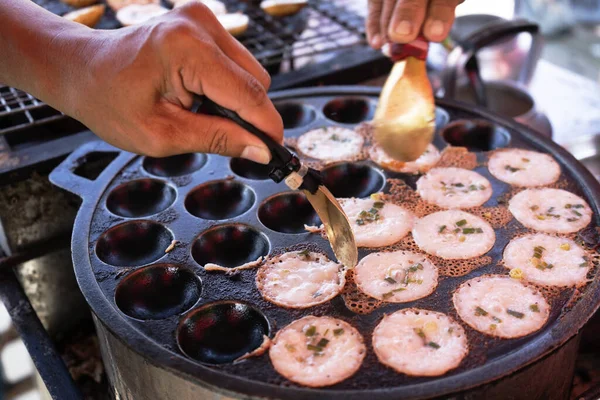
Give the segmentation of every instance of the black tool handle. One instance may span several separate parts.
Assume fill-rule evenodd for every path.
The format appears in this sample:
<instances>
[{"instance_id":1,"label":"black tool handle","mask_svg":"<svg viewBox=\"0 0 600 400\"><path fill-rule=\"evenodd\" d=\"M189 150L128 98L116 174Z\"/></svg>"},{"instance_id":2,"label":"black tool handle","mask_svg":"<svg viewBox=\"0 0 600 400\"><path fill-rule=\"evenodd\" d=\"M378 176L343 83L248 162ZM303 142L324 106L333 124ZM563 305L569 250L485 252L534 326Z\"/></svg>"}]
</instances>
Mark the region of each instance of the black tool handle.
<instances>
[{"instance_id":1,"label":"black tool handle","mask_svg":"<svg viewBox=\"0 0 600 400\"><path fill-rule=\"evenodd\" d=\"M486 90L485 85L483 82L480 72L477 57L471 57L467 62L465 66L467 76L471 85L474 90L478 106L486 107L488 106Z\"/></svg>"},{"instance_id":2,"label":"black tool handle","mask_svg":"<svg viewBox=\"0 0 600 400\"><path fill-rule=\"evenodd\" d=\"M520 33L528 32L532 35L538 35L539 31L539 26L535 23L522 19L508 21L504 20L495 21L485 25L471 33L471 34L460 41L461 46L466 50L475 53L484 48L494 43L516 35Z\"/></svg>"},{"instance_id":3,"label":"black tool handle","mask_svg":"<svg viewBox=\"0 0 600 400\"><path fill-rule=\"evenodd\" d=\"M217 104L205 96L195 96L195 101L192 110L193 112L222 117L231 120L260 139L270 150L272 157L269 165L272 169L269 175L271 179L278 183L291 173L300 169L300 161L286 148L274 140L264 132L243 119L235 112L225 108Z\"/></svg>"}]
</instances>

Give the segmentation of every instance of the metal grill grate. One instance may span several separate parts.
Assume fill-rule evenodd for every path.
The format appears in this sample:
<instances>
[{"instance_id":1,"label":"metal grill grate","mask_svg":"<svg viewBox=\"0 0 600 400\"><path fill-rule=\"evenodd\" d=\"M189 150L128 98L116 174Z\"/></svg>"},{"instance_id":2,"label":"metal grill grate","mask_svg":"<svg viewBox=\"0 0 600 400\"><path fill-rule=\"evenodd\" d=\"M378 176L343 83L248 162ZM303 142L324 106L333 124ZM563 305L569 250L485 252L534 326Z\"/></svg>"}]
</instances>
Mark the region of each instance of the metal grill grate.
<instances>
[{"instance_id":1,"label":"metal grill grate","mask_svg":"<svg viewBox=\"0 0 600 400\"><path fill-rule=\"evenodd\" d=\"M281 19L273 18L262 11L257 5L233 0L224 0L230 12L242 11L250 17L251 23L247 32L240 40L271 74L293 71L305 65L321 61L326 57L333 58L338 51L365 44L364 23L364 14L367 8L367 0L310 0L308 6L299 14ZM0 135L6 134L65 118L63 114L25 92L0 84ZM68 11L67 6L59 1L45 0L34 0L39 4L58 14ZM100 28L113 28L118 26L113 12L107 12L100 24Z\"/></svg>"},{"instance_id":2,"label":"metal grill grate","mask_svg":"<svg viewBox=\"0 0 600 400\"><path fill-rule=\"evenodd\" d=\"M42 124L60 119L65 116L61 113L51 108L41 101L22 91L6 86L0 86L0 134L5 134L20 130L24 128Z\"/></svg>"}]
</instances>

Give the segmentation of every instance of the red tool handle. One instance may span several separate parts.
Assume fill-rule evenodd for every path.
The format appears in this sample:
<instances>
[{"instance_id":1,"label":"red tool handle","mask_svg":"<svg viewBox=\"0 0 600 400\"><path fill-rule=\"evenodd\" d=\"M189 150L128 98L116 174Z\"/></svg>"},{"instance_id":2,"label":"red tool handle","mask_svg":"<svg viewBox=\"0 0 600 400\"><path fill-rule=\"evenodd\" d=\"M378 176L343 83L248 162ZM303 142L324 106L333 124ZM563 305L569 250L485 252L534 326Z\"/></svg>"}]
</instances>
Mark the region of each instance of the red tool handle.
<instances>
[{"instance_id":1,"label":"red tool handle","mask_svg":"<svg viewBox=\"0 0 600 400\"><path fill-rule=\"evenodd\" d=\"M408 57L413 57L422 60L426 60L428 52L429 47L429 43L424 36L420 35L417 39L412 42L405 44L391 43L389 51L392 61L397 62L405 59Z\"/></svg>"}]
</instances>

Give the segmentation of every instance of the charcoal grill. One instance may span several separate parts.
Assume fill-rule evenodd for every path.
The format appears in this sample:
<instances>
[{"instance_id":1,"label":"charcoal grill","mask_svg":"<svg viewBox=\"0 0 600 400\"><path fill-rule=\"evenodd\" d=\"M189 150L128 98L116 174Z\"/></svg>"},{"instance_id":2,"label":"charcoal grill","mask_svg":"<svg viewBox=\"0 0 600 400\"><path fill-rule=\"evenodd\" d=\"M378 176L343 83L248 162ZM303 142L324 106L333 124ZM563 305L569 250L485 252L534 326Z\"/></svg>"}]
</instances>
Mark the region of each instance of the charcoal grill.
<instances>
[{"instance_id":1,"label":"charcoal grill","mask_svg":"<svg viewBox=\"0 0 600 400\"><path fill-rule=\"evenodd\" d=\"M489 339L467 328L472 350L460 367L439 378L413 378L395 373L378 363L370 347L362 369L346 381L326 389L307 389L291 384L275 373L266 355L240 363L230 363L236 357L260 345L262 334L271 335L293 320L309 314L337 316L357 327L367 340L382 315L404 307L429 308L452 314L451 291L466 279L488 273L507 273L498 263L509 236L524 229L514 220L497 231L497 242L489 254L493 261L463 277L443 279L434 295L406 304L389 304L363 316L349 311L339 297L323 305L304 310L284 310L263 300L254 285L255 269L232 276L205 272L200 265L209 261L230 267L299 243L315 244L333 258L329 245L322 237L302 232L298 224L281 216L293 213L310 223L311 214L302 198L267 180L265 168L240 160L205 154L192 154L162 159L143 158L123 151L93 182L73 173L93 154L118 151L102 142L86 144L68 157L50 176L53 183L83 197L83 202L75 223L72 242L73 259L78 282L94 314L109 379L118 398L204 398L365 399L428 398L460 393L456 398L568 398L580 329L600 305L600 286L596 275L580 294L569 288L553 299L551 318L542 330L525 338L510 340ZM463 122L464 144L472 146L480 163L494 146L524 147L552 154L562 167L567 189L585 198L595 212L594 225L598 222L600 187L589 172L564 150L520 125L463 104L438 100L436 145L439 149L447 145L440 132L451 121L456 128L463 121L479 120L478 124ZM280 92L271 96L284 118L287 137L295 137L313 127L338 125L351 127L372 117L379 89L334 87ZM413 185L416 178L383 171L368 161L355 164L337 164L324 170L345 174L356 184L330 188L334 194L365 196L388 186L381 177L400 178ZM230 348L219 341L213 342L215 353L208 352L197 342L210 320L223 328L229 315L245 339ZM494 197L485 205L493 207L510 188L492 177L484 167L477 168L494 186ZM179 242L169 254L164 251L174 239ZM278 209L281 217L278 223L267 217L275 217ZM278 207L268 207L274 200Z\"/></svg>"}]
</instances>

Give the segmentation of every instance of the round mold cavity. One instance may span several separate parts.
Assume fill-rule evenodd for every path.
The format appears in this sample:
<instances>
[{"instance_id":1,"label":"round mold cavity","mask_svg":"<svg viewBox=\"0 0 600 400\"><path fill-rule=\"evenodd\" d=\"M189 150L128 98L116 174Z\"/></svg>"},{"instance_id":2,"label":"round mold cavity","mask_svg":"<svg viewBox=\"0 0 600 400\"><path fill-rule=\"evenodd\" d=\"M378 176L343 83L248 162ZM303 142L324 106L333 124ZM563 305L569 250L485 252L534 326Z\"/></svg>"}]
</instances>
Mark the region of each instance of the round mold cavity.
<instances>
[{"instance_id":1,"label":"round mold cavity","mask_svg":"<svg viewBox=\"0 0 600 400\"><path fill-rule=\"evenodd\" d=\"M176 198L176 190L169 185L161 181L153 179L140 179L125 183L112 190L107 199L106 204L109 211L116 215L128 218L137 218L144 217L159 213L172 205Z\"/></svg>"},{"instance_id":2,"label":"round mold cavity","mask_svg":"<svg viewBox=\"0 0 600 400\"><path fill-rule=\"evenodd\" d=\"M372 119L374 111L372 104L367 99L358 97L339 97L328 102L323 109L323 114L329 119L338 123L355 124Z\"/></svg>"},{"instance_id":3,"label":"round mold cavity","mask_svg":"<svg viewBox=\"0 0 600 400\"><path fill-rule=\"evenodd\" d=\"M510 144L511 136L507 130L494 124L484 120L460 120L448 124L442 131L442 136L447 143L453 146L464 147L471 151L488 151L506 147Z\"/></svg>"},{"instance_id":4,"label":"round mold cavity","mask_svg":"<svg viewBox=\"0 0 600 400\"><path fill-rule=\"evenodd\" d=\"M270 248L269 242L265 235L259 232L250 226L241 224L230 224L226 225L222 225L211 228L201 233L192 245L192 256L197 263L203 266L209 263L216 264L228 268L234 268L243 264L257 260L259 257L268 255Z\"/></svg>"},{"instance_id":5,"label":"round mold cavity","mask_svg":"<svg viewBox=\"0 0 600 400\"><path fill-rule=\"evenodd\" d=\"M271 167L245 159L241 158L232 158L230 162L230 167L233 172L237 175L247 179L256 180L264 180L269 179L269 174L271 170Z\"/></svg>"},{"instance_id":6,"label":"round mold cavity","mask_svg":"<svg viewBox=\"0 0 600 400\"><path fill-rule=\"evenodd\" d=\"M209 220L222 220L236 217L248 211L253 205L255 201L255 195L253 190L241 182L230 179L224 179L205 183L193 189L188 195L185 200L185 208L193 215L197 217Z\"/></svg>"},{"instance_id":7,"label":"round mold cavity","mask_svg":"<svg viewBox=\"0 0 600 400\"><path fill-rule=\"evenodd\" d=\"M270 229L277 232L294 234L299 233L306 233L303 225L315 226L319 226L321 223L320 219L304 194L300 192L288 192L275 195L265 200L258 210L258 216L261 223Z\"/></svg>"},{"instance_id":8,"label":"round mold cavity","mask_svg":"<svg viewBox=\"0 0 600 400\"><path fill-rule=\"evenodd\" d=\"M240 357L255 350L263 344L263 336L270 336L270 323L263 313L254 307L245 303L234 301L222 301L207 304L190 312L180 323L177 330L177 342L181 351L190 358L205 364L215 365L231 363Z\"/></svg>"},{"instance_id":9,"label":"round mold cavity","mask_svg":"<svg viewBox=\"0 0 600 400\"><path fill-rule=\"evenodd\" d=\"M314 108L305 104L293 102L284 102L282 103L276 103L275 106L282 118L285 129L293 129L303 127L308 125L316 119L316 112Z\"/></svg>"},{"instance_id":10,"label":"round mold cavity","mask_svg":"<svg viewBox=\"0 0 600 400\"><path fill-rule=\"evenodd\" d=\"M374 193L380 192L384 188L386 181L384 175L378 170L364 163L339 163L327 167L321 171L324 184L332 193L336 198L352 198L350 197L364 198Z\"/></svg>"},{"instance_id":11,"label":"round mold cavity","mask_svg":"<svg viewBox=\"0 0 600 400\"><path fill-rule=\"evenodd\" d=\"M111 265L121 267L127 267L140 266L151 263L160 259L165 255L165 249L169 246L173 239L172 233L165 227L158 223L150 221L131 221L113 227L101 235L96 245L96 253L98 258L105 263Z\"/></svg>"},{"instance_id":12,"label":"round mold cavity","mask_svg":"<svg viewBox=\"0 0 600 400\"><path fill-rule=\"evenodd\" d=\"M145 157L143 163L143 168L149 173L156 176L165 177L173 177L187 175L192 173L202 168L207 163L207 155L200 153L190 153L186 154L178 155L162 158Z\"/></svg>"},{"instance_id":13,"label":"round mold cavity","mask_svg":"<svg viewBox=\"0 0 600 400\"><path fill-rule=\"evenodd\" d=\"M193 272L173 264L157 264L136 271L126 276L116 289L115 298L116 305L125 314L135 319L148 320L162 319L185 312L197 302L201 293L201 283L199 279Z\"/></svg>"}]
</instances>

